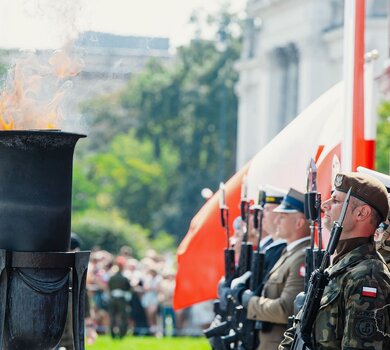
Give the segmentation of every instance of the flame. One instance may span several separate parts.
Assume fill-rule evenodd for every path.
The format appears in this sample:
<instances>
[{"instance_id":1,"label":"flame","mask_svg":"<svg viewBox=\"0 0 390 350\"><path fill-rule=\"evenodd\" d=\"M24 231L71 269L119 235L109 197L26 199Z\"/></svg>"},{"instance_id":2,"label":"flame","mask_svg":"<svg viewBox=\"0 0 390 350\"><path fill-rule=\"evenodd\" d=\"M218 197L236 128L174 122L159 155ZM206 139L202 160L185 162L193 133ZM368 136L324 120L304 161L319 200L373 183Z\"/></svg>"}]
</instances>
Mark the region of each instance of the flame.
<instances>
[{"instance_id":1,"label":"flame","mask_svg":"<svg viewBox=\"0 0 390 350\"><path fill-rule=\"evenodd\" d=\"M37 56L32 56L18 60L13 69L8 72L8 79L4 91L0 92L0 130L47 129L60 129L61 122L63 119L63 114L61 108L61 103L68 89L72 87L71 83L67 78L75 76L79 74L83 66L82 61L70 56L68 52L70 47L68 44L65 49L56 51L44 65L39 61Z\"/></svg>"}]
</instances>

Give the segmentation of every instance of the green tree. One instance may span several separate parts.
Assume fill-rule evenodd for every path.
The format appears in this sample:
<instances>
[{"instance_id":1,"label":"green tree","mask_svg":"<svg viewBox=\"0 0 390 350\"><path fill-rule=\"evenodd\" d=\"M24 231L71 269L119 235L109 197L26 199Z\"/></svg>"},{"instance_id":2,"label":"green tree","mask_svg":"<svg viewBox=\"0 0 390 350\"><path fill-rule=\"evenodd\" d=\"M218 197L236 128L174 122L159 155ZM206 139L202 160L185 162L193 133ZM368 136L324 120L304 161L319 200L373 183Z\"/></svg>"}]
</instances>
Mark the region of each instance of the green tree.
<instances>
[{"instance_id":1,"label":"green tree","mask_svg":"<svg viewBox=\"0 0 390 350\"><path fill-rule=\"evenodd\" d=\"M142 139L147 138L153 142L155 158L159 158L162 144L169 143L179 154L177 185L173 191L172 198L181 208L172 219L169 231L181 236L186 232L190 220L203 203L200 192L203 187L217 188L219 181L224 180L233 174L235 169L235 159L237 112L237 100L234 89L238 76L233 63L238 59L240 50L240 40L229 33L227 20L229 16L224 16L224 51L219 51L215 42L199 40L195 40L187 47L183 47L178 50L175 66L168 68L155 61L151 62L139 78L132 81L121 97L123 110L138 111L136 126L137 136Z\"/></svg>"},{"instance_id":2,"label":"green tree","mask_svg":"<svg viewBox=\"0 0 390 350\"><path fill-rule=\"evenodd\" d=\"M161 156L158 160L153 156L153 144L148 140L138 141L131 130L129 133L116 136L105 151L86 156L76 162L74 172L74 194L73 205L74 211L79 213L91 209L110 211L115 209L119 211L123 217L134 223L138 223L145 228L157 232L163 230L162 224L152 219L162 206L166 205L165 200L173 184L171 180L177 161L177 157L174 152L166 147L162 147Z\"/></svg>"},{"instance_id":3,"label":"green tree","mask_svg":"<svg viewBox=\"0 0 390 350\"><path fill-rule=\"evenodd\" d=\"M390 174L390 166L389 162L390 158L390 105L390 101L385 101L380 104L378 111L379 116L379 120L377 126L376 152L376 167L377 171L387 174Z\"/></svg>"},{"instance_id":4,"label":"green tree","mask_svg":"<svg viewBox=\"0 0 390 350\"><path fill-rule=\"evenodd\" d=\"M234 30L239 22L234 16L225 11L216 17L209 20L219 27L217 41L193 40L190 45L178 49L174 63L168 65L152 59L142 73L130 80L127 87L121 93L99 101L93 101L85 106L84 113L93 116L91 136L95 136L87 151L83 153L81 162L75 166L75 179L80 179L75 199L75 211L82 211L92 207L102 210L118 209L122 216L151 230L152 238L160 232L168 232L180 238L186 233L191 219L203 203L200 193L203 187L217 188L219 182L228 179L235 171L236 126L237 122L237 100L234 89L238 76L233 64L239 57L241 46L240 34ZM85 181L93 181L95 185L88 185Z\"/></svg>"},{"instance_id":5,"label":"green tree","mask_svg":"<svg viewBox=\"0 0 390 350\"><path fill-rule=\"evenodd\" d=\"M80 236L82 245L81 249L91 249L95 247L107 250L113 253L117 254L122 246L126 245L131 247L134 255L138 258L142 257L149 247L149 243L148 238L149 232L140 226L131 224L125 219L120 216L118 212L114 211L109 211L89 210L80 215L75 215L72 221L72 230Z\"/></svg>"}]
</instances>

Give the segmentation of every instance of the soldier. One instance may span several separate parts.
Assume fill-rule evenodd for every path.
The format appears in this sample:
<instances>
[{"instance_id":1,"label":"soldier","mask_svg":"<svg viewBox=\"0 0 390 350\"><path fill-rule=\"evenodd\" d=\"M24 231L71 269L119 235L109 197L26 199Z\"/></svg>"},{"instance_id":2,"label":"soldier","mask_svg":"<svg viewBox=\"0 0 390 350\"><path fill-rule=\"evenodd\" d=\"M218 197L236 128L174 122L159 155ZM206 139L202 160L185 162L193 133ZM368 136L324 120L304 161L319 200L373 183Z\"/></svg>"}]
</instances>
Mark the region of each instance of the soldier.
<instances>
[{"instance_id":1,"label":"soldier","mask_svg":"<svg viewBox=\"0 0 390 350\"><path fill-rule=\"evenodd\" d=\"M267 326L260 330L259 335L260 341L259 350L269 350L276 349L283 338L283 333L287 328L288 318L293 312L293 303L296 296L299 292L303 291L304 285L304 272L305 250L310 244L310 233L309 224L304 215L304 194L294 189L290 189L280 205L273 210L279 214L276 220L277 227L276 236L287 241L287 246L279 259L270 271L268 279L264 286L261 297L254 296L250 291L246 291L242 296L242 305L247 308L247 318L251 320L258 320L263 322L267 322Z\"/></svg>"},{"instance_id":2,"label":"soldier","mask_svg":"<svg viewBox=\"0 0 390 350\"><path fill-rule=\"evenodd\" d=\"M109 308L110 320L110 327L112 339L113 338L117 337L122 338L127 334L128 321L127 317L128 313L128 303L130 300L131 295L130 290L130 284L127 278L122 273L123 269L126 264L127 260L121 256L117 256L116 263L118 270L109 280L108 285L110 292ZM119 328L119 335L117 332L117 328Z\"/></svg>"},{"instance_id":3,"label":"soldier","mask_svg":"<svg viewBox=\"0 0 390 350\"><path fill-rule=\"evenodd\" d=\"M347 191L352 187L351 198L344 220L342 233L334 255L332 263L328 270L330 280L324 291L317 317L313 327L312 340L314 349L390 349L390 330L388 310L390 287L390 273L384 261L376 251L373 239L376 229L382 221L386 219L389 208L386 188L382 183L367 174L353 173L337 174L335 181L335 189L330 198L321 205L324 212L324 226L330 230L333 222L337 220L340 214ZM290 349L295 332L294 327L286 331L284 339L278 349Z\"/></svg>"},{"instance_id":4,"label":"soldier","mask_svg":"<svg viewBox=\"0 0 390 350\"><path fill-rule=\"evenodd\" d=\"M271 269L280 257L283 250L287 244L285 240L277 237L276 235L277 227L277 219L280 214L274 211L281 203L286 193L284 190L269 185L265 186L266 194L265 202L263 211L262 230L268 235L260 243L261 250L265 252L265 262L263 274L263 284L268 279L268 275Z\"/></svg>"}]
</instances>

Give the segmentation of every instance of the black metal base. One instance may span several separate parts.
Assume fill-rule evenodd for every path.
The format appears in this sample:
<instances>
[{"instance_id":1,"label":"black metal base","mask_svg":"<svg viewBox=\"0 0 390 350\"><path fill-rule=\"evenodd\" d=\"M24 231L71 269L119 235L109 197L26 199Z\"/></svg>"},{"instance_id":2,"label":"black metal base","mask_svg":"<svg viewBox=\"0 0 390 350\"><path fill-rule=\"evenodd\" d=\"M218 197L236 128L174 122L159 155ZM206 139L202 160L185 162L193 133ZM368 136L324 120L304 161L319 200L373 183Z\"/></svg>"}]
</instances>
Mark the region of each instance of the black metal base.
<instances>
[{"instance_id":1,"label":"black metal base","mask_svg":"<svg viewBox=\"0 0 390 350\"><path fill-rule=\"evenodd\" d=\"M75 350L84 350L84 325L86 290L86 277L90 252L86 251L78 252L17 252L0 249L0 349L10 350L25 349L37 350L52 349L57 345L61 338L66 319L67 305L62 305L68 301L69 277L69 272L72 271L72 313L74 346ZM25 315L19 315L21 308L30 308L34 311L35 323L40 322L39 318L45 318L50 329L46 329L40 334L36 334L36 330L29 332L29 324L26 325L26 316L29 310L25 310ZM38 308L33 308L33 303L38 298L41 303ZM20 334L20 329L27 330L25 340ZM19 286L23 286L24 294L15 296L20 290ZM22 301L23 306L15 304L15 300ZM36 325L31 321L31 330ZM35 315L37 309L41 314ZM20 327L16 325L20 319ZM61 305L52 305L53 302Z\"/></svg>"}]
</instances>

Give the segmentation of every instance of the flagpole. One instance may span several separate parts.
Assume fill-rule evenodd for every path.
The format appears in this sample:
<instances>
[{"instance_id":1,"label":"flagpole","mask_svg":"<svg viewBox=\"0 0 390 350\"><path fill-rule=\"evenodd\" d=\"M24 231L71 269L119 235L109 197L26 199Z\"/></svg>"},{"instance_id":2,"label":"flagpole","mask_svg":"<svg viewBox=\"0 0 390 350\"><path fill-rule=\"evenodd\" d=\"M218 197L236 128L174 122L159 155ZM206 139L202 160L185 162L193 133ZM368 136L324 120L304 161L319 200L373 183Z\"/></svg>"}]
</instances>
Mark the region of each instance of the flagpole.
<instances>
[{"instance_id":1,"label":"flagpole","mask_svg":"<svg viewBox=\"0 0 390 350\"><path fill-rule=\"evenodd\" d=\"M367 166L371 157L371 153L364 138L364 53L365 9L365 0L345 0L344 19L344 62L345 102L344 115L345 119L344 138L342 143L341 162L343 171L356 171L357 166L364 164Z\"/></svg>"},{"instance_id":2,"label":"flagpole","mask_svg":"<svg viewBox=\"0 0 390 350\"><path fill-rule=\"evenodd\" d=\"M354 47L354 66L353 103L353 124L352 147L352 170L356 171L358 166L368 166L369 154L368 145L365 140L364 127L364 114L365 110L364 106L365 102L364 85L364 67L365 45L365 0L355 0L355 24Z\"/></svg>"},{"instance_id":3,"label":"flagpole","mask_svg":"<svg viewBox=\"0 0 390 350\"><path fill-rule=\"evenodd\" d=\"M341 167L342 171L347 172L352 170L352 152L353 108L353 86L354 76L353 78L354 70L354 44L355 22L355 0L345 0L344 5L344 31L343 64L344 86L344 135L341 148Z\"/></svg>"},{"instance_id":4,"label":"flagpole","mask_svg":"<svg viewBox=\"0 0 390 350\"><path fill-rule=\"evenodd\" d=\"M375 108L374 87L374 65L375 61L379 58L379 54L377 50L373 50L365 54L364 77L364 93L365 97L364 112L364 136L366 147L367 152L366 167L374 170L375 166L376 133L377 119L377 113Z\"/></svg>"}]
</instances>

